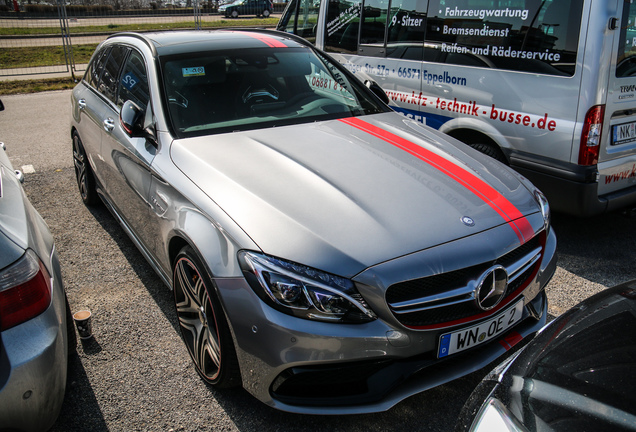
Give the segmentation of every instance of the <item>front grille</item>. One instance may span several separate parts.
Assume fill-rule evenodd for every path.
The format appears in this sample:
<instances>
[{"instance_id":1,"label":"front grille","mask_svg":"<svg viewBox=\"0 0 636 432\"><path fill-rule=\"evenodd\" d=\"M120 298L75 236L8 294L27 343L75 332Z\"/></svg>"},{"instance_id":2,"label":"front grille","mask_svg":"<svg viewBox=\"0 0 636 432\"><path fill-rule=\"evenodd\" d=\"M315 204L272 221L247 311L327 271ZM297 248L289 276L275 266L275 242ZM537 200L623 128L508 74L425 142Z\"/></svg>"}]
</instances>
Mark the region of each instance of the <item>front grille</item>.
<instances>
[{"instance_id":1,"label":"front grille","mask_svg":"<svg viewBox=\"0 0 636 432\"><path fill-rule=\"evenodd\" d=\"M407 327L416 329L439 328L454 325L453 321L466 320L473 316L477 319L489 315L475 305L474 292L480 277L490 268L495 265L502 265L508 273L508 286L501 304L507 304L519 295L531 280L540 265L543 248L540 238L545 234L540 234L518 248L495 260L459 270L394 284L389 287L386 294L386 300L392 313L400 323Z\"/></svg>"}]
</instances>

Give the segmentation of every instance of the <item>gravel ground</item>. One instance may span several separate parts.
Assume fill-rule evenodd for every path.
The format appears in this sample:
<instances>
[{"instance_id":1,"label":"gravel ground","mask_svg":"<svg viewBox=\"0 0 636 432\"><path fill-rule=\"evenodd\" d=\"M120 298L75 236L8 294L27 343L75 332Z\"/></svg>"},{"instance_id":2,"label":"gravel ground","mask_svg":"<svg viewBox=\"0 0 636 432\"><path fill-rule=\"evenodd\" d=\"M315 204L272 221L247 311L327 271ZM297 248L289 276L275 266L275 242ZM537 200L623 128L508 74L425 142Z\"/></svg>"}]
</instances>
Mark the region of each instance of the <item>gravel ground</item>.
<instances>
[{"instance_id":1,"label":"gravel ground","mask_svg":"<svg viewBox=\"0 0 636 432\"><path fill-rule=\"evenodd\" d=\"M0 115L0 133L16 168L29 163L34 165L35 173L26 175L25 190L52 230L60 257L65 285L73 312L87 307L93 314L93 339L87 342L78 341L75 354L70 358L68 387L62 411L53 431L293 431L301 429L311 431L383 431L387 430L440 431L450 430L463 403L488 368L451 383L410 398L385 413L350 416L302 416L275 411L263 405L243 390L217 391L205 385L198 377L180 337L170 293L105 208L87 209L80 200L71 163L66 114L69 92L52 92L47 94L2 97L8 111ZM551 316L557 316L576 303L609 286L636 278L636 220L612 214L584 220L555 214L553 225L558 237L559 267L547 290ZM61 105L58 115L46 107Z\"/></svg>"}]
</instances>

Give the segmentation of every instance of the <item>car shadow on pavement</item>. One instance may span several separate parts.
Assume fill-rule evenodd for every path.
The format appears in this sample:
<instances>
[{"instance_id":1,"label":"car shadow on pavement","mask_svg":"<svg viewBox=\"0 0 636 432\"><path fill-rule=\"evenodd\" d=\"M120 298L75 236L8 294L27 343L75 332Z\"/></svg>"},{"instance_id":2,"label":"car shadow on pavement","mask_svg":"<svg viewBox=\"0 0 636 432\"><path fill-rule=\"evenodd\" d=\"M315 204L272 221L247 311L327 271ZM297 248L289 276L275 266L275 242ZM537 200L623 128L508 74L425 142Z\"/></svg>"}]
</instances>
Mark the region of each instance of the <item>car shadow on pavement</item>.
<instances>
[{"instance_id":1,"label":"car shadow on pavement","mask_svg":"<svg viewBox=\"0 0 636 432\"><path fill-rule=\"evenodd\" d=\"M612 286L630 279L636 278L636 269L634 265L634 258L636 254L636 217L627 217L619 212L614 212L590 218L579 218L562 214L553 214L552 225L555 230L558 241L557 251L558 255L558 265L569 272L590 281L607 286Z\"/></svg>"},{"instance_id":2,"label":"car shadow on pavement","mask_svg":"<svg viewBox=\"0 0 636 432\"><path fill-rule=\"evenodd\" d=\"M99 205L88 209L95 219L109 236L114 241L140 282L145 287L152 298L159 307L173 327L176 332L180 335L180 330L178 324L173 299L172 292L163 282L115 218L104 204Z\"/></svg>"},{"instance_id":3,"label":"car shadow on pavement","mask_svg":"<svg viewBox=\"0 0 636 432\"><path fill-rule=\"evenodd\" d=\"M108 430L104 417L100 409L98 402L78 353L75 349L69 357L67 382L63 405L58 419L49 432L64 432L77 430L78 423L78 419L81 419L81 430L90 431L103 431Z\"/></svg>"}]
</instances>

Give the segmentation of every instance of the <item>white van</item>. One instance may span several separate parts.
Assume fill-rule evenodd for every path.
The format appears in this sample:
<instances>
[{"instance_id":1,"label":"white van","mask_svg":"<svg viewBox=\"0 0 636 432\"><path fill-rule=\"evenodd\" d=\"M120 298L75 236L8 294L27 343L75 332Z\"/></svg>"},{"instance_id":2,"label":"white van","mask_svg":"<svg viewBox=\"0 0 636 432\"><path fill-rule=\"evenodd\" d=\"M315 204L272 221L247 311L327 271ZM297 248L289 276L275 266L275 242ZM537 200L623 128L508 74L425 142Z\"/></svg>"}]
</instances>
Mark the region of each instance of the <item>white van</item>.
<instances>
[{"instance_id":1,"label":"white van","mask_svg":"<svg viewBox=\"0 0 636 432\"><path fill-rule=\"evenodd\" d=\"M636 210L636 5L633 0L291 0L279 23L278 30L300 35L336 58L361 79L377 82L390 98L390 104L395 110L452 136L508 164L534 182L547 195L554 210L581 216L588 216L619 209Z\"/></svg>"}]
</instances>

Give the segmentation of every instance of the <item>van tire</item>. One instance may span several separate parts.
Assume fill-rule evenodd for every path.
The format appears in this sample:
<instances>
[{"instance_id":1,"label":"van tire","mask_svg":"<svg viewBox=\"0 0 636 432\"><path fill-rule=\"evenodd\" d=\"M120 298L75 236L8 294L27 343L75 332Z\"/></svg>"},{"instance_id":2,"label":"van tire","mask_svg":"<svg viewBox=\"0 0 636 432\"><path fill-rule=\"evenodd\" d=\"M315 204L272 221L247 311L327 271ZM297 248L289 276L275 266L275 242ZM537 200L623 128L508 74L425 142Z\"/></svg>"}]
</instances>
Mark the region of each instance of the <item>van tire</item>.
<instances>
[{"instance_id":1,"label":"van tire","mask_svg":"<svg viewBox=\"0 0 636 432\"><path fill-rule=\"evenodd\" d=\"M508 165L508 161L502 151L495 145L488 143L471 143L470 146L476 150L484 154L493 158L498 161Z\"/></svg>"}]
</instances>

